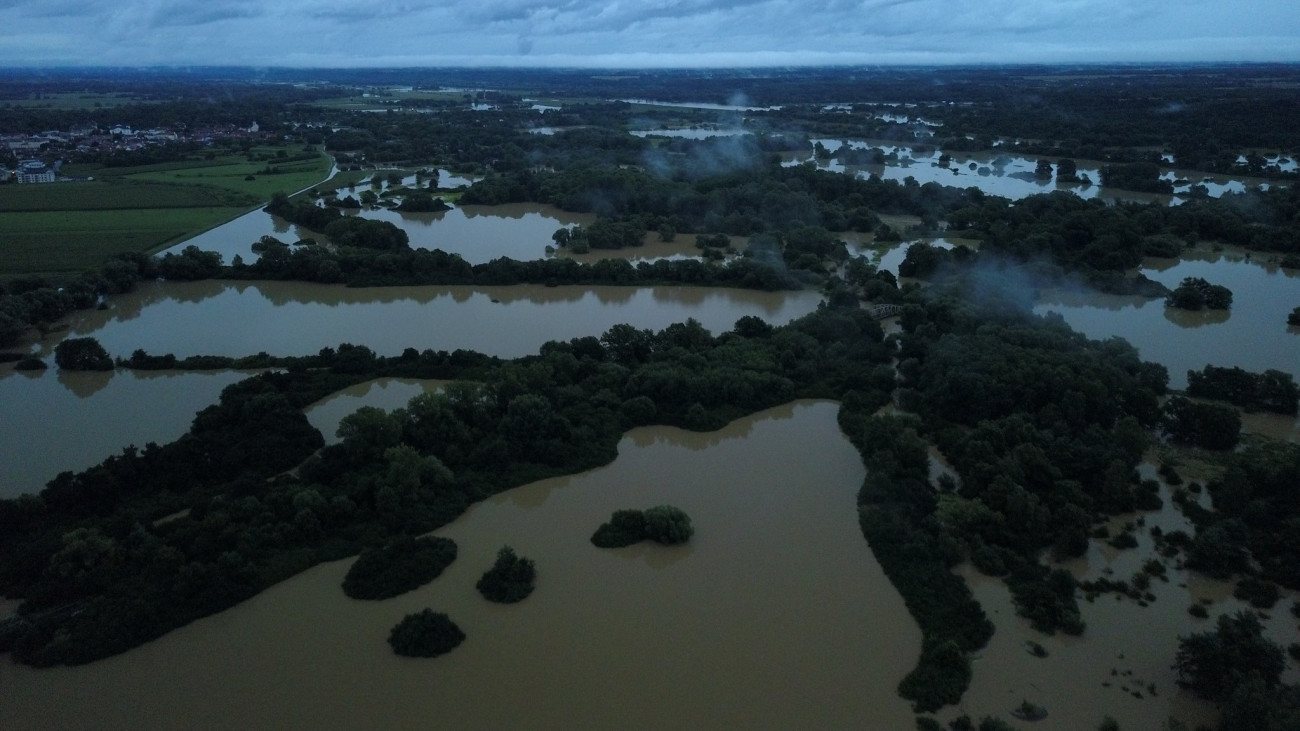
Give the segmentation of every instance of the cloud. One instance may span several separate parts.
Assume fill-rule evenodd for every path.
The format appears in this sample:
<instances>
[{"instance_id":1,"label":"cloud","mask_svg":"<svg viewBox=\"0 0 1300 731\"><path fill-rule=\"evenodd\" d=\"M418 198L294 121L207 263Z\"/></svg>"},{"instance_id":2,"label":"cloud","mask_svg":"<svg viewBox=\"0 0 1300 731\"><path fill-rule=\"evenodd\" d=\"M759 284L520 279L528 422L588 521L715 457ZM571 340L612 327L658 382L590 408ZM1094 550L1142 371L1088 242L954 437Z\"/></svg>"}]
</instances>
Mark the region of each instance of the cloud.
<instances>
[{"instance_id":1,"label":"cloud","mask_svg":"<svg viewBox=\"0 0 1300 731\"><path fill-rule=\"evenodd\" d=\"M1300 3L1290 0L1239 0L1230 6L1217 0L1053 0L985 0L977 4L958 0L499 0L406 0L367 5L351 0L120 0L110 4L52 0L0 0L0 65L71 64L222 64L367 66L390 65L567 65L595 66L777 65L792 63L973 63L1192 60L1300 61Z\"/></svg>"}]
</instances>

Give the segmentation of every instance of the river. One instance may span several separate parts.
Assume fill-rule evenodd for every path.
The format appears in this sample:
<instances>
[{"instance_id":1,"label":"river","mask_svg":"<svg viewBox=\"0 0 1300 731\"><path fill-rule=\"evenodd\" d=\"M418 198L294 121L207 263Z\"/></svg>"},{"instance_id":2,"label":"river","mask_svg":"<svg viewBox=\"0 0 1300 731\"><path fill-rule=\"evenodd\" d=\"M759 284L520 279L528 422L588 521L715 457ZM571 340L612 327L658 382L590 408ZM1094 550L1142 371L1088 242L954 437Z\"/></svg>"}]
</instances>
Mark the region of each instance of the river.
<instances>
[{"instance_id":1,"label":"river","mask_svg":"<svg viewBox=\"0 0 1300 731\"><path fill-rule=\"evenodd\" d=\"M416 591L381 603L346 599L338 587L349 561L318 566L220 615L205 618L125 654L86 666L37 671L1 660L0 727L7 729L303 729L840 728L902 729L912 726L910 707L894 691L920 651L920 633L862 539L852 505L864 473L860 458L838 429L833 402L797 402L736 421L719 432L699 434L661 427L632 430L621 440L616 462L591 472L527 485L483 502L437 533L458 541L459 557L440 578ZM639 545L613 551L594 548L587 538L614 509L674 503L692 516L696 536L685 546ZM439 659L415 660L394 656L384 638L401 616L428 606L448 613L469 636L459 648ZM519 605L493 605L480 598L472 585L504 543L537 562L537 590Z\"/></svg>"}]
</instances>

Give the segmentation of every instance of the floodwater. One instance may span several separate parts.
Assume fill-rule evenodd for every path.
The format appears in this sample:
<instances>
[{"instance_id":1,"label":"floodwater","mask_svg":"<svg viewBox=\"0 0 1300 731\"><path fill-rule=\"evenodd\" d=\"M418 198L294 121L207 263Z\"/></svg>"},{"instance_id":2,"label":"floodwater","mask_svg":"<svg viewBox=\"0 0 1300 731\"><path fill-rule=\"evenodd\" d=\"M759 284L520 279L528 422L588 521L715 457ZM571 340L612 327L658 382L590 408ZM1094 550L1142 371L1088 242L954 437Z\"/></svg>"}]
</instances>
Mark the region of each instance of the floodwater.
<instances>
[{"instance_id":1,"label":"floodwater","mask_svg":"<svg viewBox=\"0 0 1300 731\"><path fill-rule=\"evenodd\" d=\"M410 213L387 209L367 210L358 214L365 218L390 222L407 232L411 248L438 249L459 255L471 264L480 264L502 257L523 261L546 259L546 246L555 246L552 236L557 229L590 224L595 220L594 214L570 213L548 205L520 203L491 206L459 206L447 211L435 213Z\"/></svg>"},{"instance_id":2,"label":"floodwater","mask_svg":"<svg viewBox=\"0 0 1300 731\"><path fill-rule=\"evenodd\" d=\"M1173 289L1186 277L1201 277L1213 284L1226 286L1234 293L1231 310L1192 312L1165 307L1163 300L1075 291L1044 291L1035 312L1058 312L1071 327L1097 340L1120 335L1136 347L1143 359L1164 364L1169 370L1171 387L1184 388L1187 370L1201 370L1206 364L1224 367L1237 366L1256 373L1275 368L1300 378L1300 335L1286 325L1286 316L1300 301L1300 271L1283 269L1258 256L1248 261L1240 252L1197 250L1178 260L1151 259L1144 263L1141 273Z\"/></svg>"},{"instance_id":3,"label":"floodwater","mask_svg":"<svg viewBox=\"0 0 1300 731\"><path fill-rule=\"evenodd\" d=\"M743 128L720 128L711 126L700 127L640 130L631 130L630 134L640 137L664 137L693 139L697 140L715 137L724 137L751 134L751 131Z\"/></svg>"},{"instance_id":4,"label":"floodwater","mask_svg":"<svg viewBox=\"0 0 1300 731\"><path fill-rule=\"evenodd\" d=\"M663 107L696 109L714 111L744 112L749 111L773 111L780 110L782 106L751 106L740 103L723 104L700 102L671 102L642 99L619 99L619 101L631 104Z\"/></svg>"},{"instance_id":5,"label":"floodwater","mask_svg":"<svg viewBox=\"0 0 1300 731\"><path fill-rule=\"evenodd\" d=\"M367 345L382 355L396 355L406 348L445 350L468 349L509 358L535 353L544 342L600 334L619 322L656 330L693 317L716 335L731 329L739 318L752 315L780 325L815 310L822 297L817 292L761 292L735 289L672 287L399 287L351 289L342 286L275 282L235 283L210 281L183 283L146 283L130 294L110 298L108 310L75 313L67 329L37 344L33 353L52 363L53 347L65 337L95 336L112 356L127 358L138 347L152 354L245 356L263 352L279 355L309 355L344 342ZM221 389L249 375L234 371L183 373L121 370L103 373L68 373L52 367L35 375L10 370L0 378L0 403L5 404L6 418L0 421L0 499L37 491L60 471L86 469L131 444L166 443L186 432L197 410L216 402ZM322 428L328 440L336 429ZM404 404L409 395L385 408Z\"/></svg>"},{"instance_id":6,"label":"floodwater","mask_svg":"<svg viewBox=\"0 0 1300 731\"><path fill-rule=\"evenodd\" d=\"M976 187L988 194L1001 196L1016 200L1032 195L1062 190L1072 192L1081 197L1142 202L1157 202L1176 205L1184 201L1192 185L1204 185L1211 198L1230 192L1242 192L1268 184L1261 179L1244 179L1175 170L1164 171L1163 176L1171 182L1193 176L1187 182L1176 186L1173 196L1120 190L1102 187L1099 165L1085 161L1078 161L1077 175L1088 177L1092 185L1056 182L1055 177L1040 180L1034 176L1038 157L1028 157L996 151L964 152L948 152L950 159L946 165L939 160L946 152L933 145L915 146L890 142L820 138L809 140L814 144L819 142L833 154L845 147L861 150L879 148L886 157L884 165L845 165L836 158L818 160L809 151L787 155L783 164L792 165L812 162L822 169L865 177L874 174L885 180L903 181L910 176L920 184L932 182L961 188ZM1055 168L1057 158L1047 158Z\"/></svg>"},{"instance_id":7,"label":"floodwater","mask_svg":"<svg viewBox=\"0 0 1300 731\"><path fill-rule=\"evenodd\" d=\"M623 438L616 462L591 472L526 485L474 506L464 517L436 532L457 541L460 556L437 581L383 603L349 600L338 587L350 561L321 565L221 614L191 624L129 653L82 667L36 671L2 660L0 726L7 729L304 729L841 728L910 729L913 715L894 689L920 653L920 633L863 540L852 505L864 471L857 453L838 430L832 402L796 402L735 422L717 433L693 434L670 428L638 428ZM691 515L696 532L691 543L676 548L645 544L614 550L596 549L587 538L615 509L674 503ZM406 614L426 607L447 612L468 636L462 646L437 659L395 657L384 642L390 627ZM483 601L472 586L504 543L537 562L537 589L521 604L502 606Z\"/></svg>"},{"instance_id":8,"label":"floodwater","mask_svg":"<svg viewBox=\"0 0 1300 731\"><path fill-rule=\"evenodd\" d=\"M730 330L741 316L756 316L779 326L813 311L823 299L816 291L773 292L733 289L672 286L651 287L439 286L358 288L297 282L239 282L205 281L145 283L132 293L111 298L109 309L78 312L71 318L66 337L94 336L112 356L128 357L138 347L152 354L244 356L264 352L279 355L307 355L342 343L365 344L381 355L397 355L406 348L444 350L468 349L508 358L535 353L544 342L601 334L620 322L656 330L692 317L715 334ZM57 342L52 339L42 345L47 356Z\"/></svg>"},{"instance_id":9,"label":"floodwater","mask_svg":"<svg viewBox=\"0 0 1300 731\"><path fill-rule=\"evenodd\" d=\"M421 394L440 390L448 381L431 379L379 378L349 387L334 393L307 407L304 412L309 423L321 432L327 445L340 443L336 433L342 419L363 407L372 407L390 411L406 406L411 399Z\"/></svg>"},{"instance_id":10,"label":"floodwater","mask_svg":"<svg viewBox=\"0 0 1300 731\"><path fill-rule=\"evenodd\" d=\"M13 371L0 378L0 404L4 404L4 418L0 420L0 499L39 491L51 479L64 470L78 471L93 466L131 444L141 447L151 441L165 445L187 432L196 412L217 401L222 388L250 376L247 372L183 373L162 371L62 372L52 366L34 375Z\"/></svg>"},{"instance_id":11,"label":"floodwater","mask_svg":"<svg viewBox=\"0 0 1300 731\"><path fill-rule=\"evenodd\" d=\"M1167 582L1152 577L1149 590L1157 598L1144 608L1133 600L1103 593L1092 602L1079 599L1086 630L1082 637L1042 636L1016 615L1009 592L1001 580L988 578L966 565L960 571L997 627L996 635L975 661L973 683L960 706L975 716L998 713L1004 717L1024 699L1047 708L1049 716L1033 727L1055 731L1096 728L1106 713L1113 716L1124 729L1157 729L1172 715L1193 728L1214 723L1213 706L1178 688L1172 664L1179 637L1213 630L1218 616L1251 608L1231 595L1232 585L1190 573L1166 558ZM1159 511L1119 517L1109 522L1111 536L1129 526L1139 541L1137 549L1119 551L1094 538L1086 556L1061 565L1081 580L1128 579L1150 558L1157 558L1150 530L1157 526L1163 531L1182 530L1193 535L1194 529L1173 503L1169 489L1162 485L1160 494L1166 505ZM1300 639L1300 635L1287 609L1297 593L1284 591L1282 600L1263 622L1267 636L1284 647ZM1208 602L1208 619L1198 619L1186 612L1190 604ZM1028 653L1028 641L1040 643L1050 654L1042 659ZM1154 464L1144 463L1140 470L1144 478L1156 478ZM1295 682L1299 674L1293 667L1284 676L1285 682Z\"/></svg>"}]
</instances>

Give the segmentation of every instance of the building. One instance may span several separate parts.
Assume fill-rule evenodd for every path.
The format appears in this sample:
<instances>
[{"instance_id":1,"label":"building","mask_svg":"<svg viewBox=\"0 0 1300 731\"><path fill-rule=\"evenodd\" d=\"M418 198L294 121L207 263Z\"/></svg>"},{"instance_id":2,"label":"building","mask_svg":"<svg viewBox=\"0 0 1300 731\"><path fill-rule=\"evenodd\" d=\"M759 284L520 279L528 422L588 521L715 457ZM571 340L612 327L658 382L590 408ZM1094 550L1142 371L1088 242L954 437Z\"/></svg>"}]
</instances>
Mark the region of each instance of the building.
<instances>
[{"instance_id":1,"label":"building","mask_svg":"<svg viewBox=\"0 0 1300 731\"><path fill-rule=\"evenodd\" d=\"M17 183L49 183L55 181L55 170L41 161L35 159L22 161L19 165L16 173Z\"/></svg>"}]
</instances>

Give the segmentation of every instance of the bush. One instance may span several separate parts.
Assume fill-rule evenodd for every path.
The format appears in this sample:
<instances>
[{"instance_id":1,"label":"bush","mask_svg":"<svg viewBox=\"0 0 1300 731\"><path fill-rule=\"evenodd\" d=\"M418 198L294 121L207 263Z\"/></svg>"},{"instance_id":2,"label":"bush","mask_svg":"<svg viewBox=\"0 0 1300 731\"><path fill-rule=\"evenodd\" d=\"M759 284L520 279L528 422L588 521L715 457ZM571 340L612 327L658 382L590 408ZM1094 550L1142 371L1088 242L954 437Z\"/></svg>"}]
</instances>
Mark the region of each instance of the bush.
<instances>
[{"instance_id":1,"label":"bush","mask_svg":"<svg viewBox=\"0 0 1300 731\"><path fill-rule=\"evenodd\" d=\"M91 371L102 371L113 370L114 364L107 352L95 338L90 337L82 338L68 338L58 344L55 349L55 361L59 368L68 370Z\"/></svg>"},{"instance_id":2,"label":"bush","mask_svg":"<svg viewBox=\"0 0 1300 731\"><path fill-rule=\"evenodd\" d=\"M499 550L495 564L477 582L476 587L486 599L499 603L517 603L530 595L534 588L535 570L534 562L530 559L517 556L512 548L507 545Z\"/></svg>"},{"instance_id":3,"label":"bush","mask_svg":"<svg viewBox=\"0 0 1300 731\"><path fill-rule=\"evenodd\" d=\"M689 516L678 508L668 505L662 505L647 509L644 513L646 536L660 543L668 545L683 543L689 540L692 536L694 531Z\"/></svg>"},{"instance_id":4,"label":"bush","mask_svg":"<svg viewBox=\"0 0 1300 731\"><path fill-rule=\"evenodd\" d=\"M433 657L446 653L458 646L465 638L463 631L444 613L439 613L427 608L418 613L406 615L390 632L388 641L394 652L400 655L412 657Z\"/></svg>"},{"instance_id":5,"label":"bush","mask_svg":"<svg viewBox=\"0 0 1300 731\"><path fill-rule=\"evenodd\" d=\"M343 592L351 598L374 600L387 599L414 589L433 580L457 557L457 547L454 541L440 537L410 538L405 536L380 548L364 551L349 569L342 583Z\"/></svg>"},{"instance_id":6,"label":"bush","mask_svg":"<svg viewBox=\"0 0 1300 731\"><path fill-rule=\"evenodd\" d=\"M610 521L602 524L590 539L593 544L602 548L624 547L649 539L668 545L683 543L689 540L693 534L693 528L689 516L679 508L669 505L661 505L643 511L627 509L615 511Z\"/></svg>"},{"instance_id":7,"label":"bush","mask_svg":"<svg viewBox=\"0 0 1300 731\"><path fill-rule=\"evenodd\" d=\"M47 366L44 361L39 358L29 357L16 362L14 368L21 371L45 370Z\"/></svg>"},{"instance_id":8,"label":"bush","mask_svg":"<svg viewBox=\"0 0 1300 731\"><path fill-rule=\"evenodd\" d=\"M616 510L612 516L610 521L602 524L591 538L591 542L598 547L605 548L623 547L637 543L647 538L644 513L638 510Z\"/></svg>"}]
</instances>

